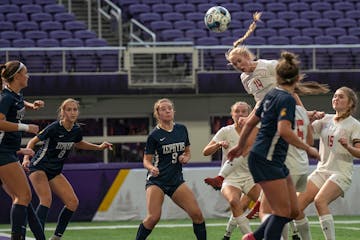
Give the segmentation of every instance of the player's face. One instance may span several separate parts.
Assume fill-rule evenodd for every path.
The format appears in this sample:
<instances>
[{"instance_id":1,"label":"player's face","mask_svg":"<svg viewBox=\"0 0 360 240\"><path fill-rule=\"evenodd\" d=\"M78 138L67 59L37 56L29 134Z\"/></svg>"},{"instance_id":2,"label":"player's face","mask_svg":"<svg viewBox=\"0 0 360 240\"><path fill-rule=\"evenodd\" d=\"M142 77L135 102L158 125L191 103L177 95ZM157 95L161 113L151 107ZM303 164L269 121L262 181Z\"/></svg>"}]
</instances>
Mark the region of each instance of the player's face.
<instances>
[{"instance_id":1,"label":"player's face","mask_svg":"<svg viewBox=\"0 0 360 240\"><path fill-rule=\"evenodd\" d=\"M239 124L241 122L246 119L249 114L248 110L248 106L239 104L235 106L232 111L232 118L234 122Z\"/></svg>"},{"instance_id":2,"label":"player's face","mask_svg":"<svg viewBox=\"0 0 360 240\"><path fill-rule=\"evenodd\" d=\"M253 72L252 62L251 59L247 56L241 54L239 55L233 55L230 60L234 68L242 72L249 73Z\"/></svg>"},{"instance_id":3,"label":"player's face","mask_svg":"<svg viewBox=\"0 0 360 240\"><path fill-rule=\"evenodd\" d=\"M66 104L63 111L64 120L67 121L72 122L70 123L75 123L78 117L79 113L78 109L78 105L77 104L73 102L70 102Z\"/></svg>"},{"instance_id":4,"label":"player's face","mask_svg":"<svg viewBox=\"0 0 360 240\"><path fill-rule=\"evenodd\" d=\"M165 102L167 101L160 103L158 108L159 120L162 121L172 121L174 118L174 110L172 104L169 102Z\"/></svg>"},{"instance_id":5,"label":"player's face","mask_svg":"<svg viewBox=\"0 0 360 240\"><path fill-rule=\"evenodd\" d=\"M24 67L15 75L16 78L19 82L20 87L23 88L27 87L28 85L28 80L29 76L28 75L27 69L28 68Z\"/></svg>"},{"instance_id":6,"label":"player's face","mask_svg":"<svg viewBox=\"0 0 360 240\"><path fill-rule=\"evenodd\" d=\"M339 112L343 112L349 109L351 103L348 97L345 93L345 92L341 90L337 90L334 95L332 99L332 106L335 111Z\"/></svg>"}]
</instances>

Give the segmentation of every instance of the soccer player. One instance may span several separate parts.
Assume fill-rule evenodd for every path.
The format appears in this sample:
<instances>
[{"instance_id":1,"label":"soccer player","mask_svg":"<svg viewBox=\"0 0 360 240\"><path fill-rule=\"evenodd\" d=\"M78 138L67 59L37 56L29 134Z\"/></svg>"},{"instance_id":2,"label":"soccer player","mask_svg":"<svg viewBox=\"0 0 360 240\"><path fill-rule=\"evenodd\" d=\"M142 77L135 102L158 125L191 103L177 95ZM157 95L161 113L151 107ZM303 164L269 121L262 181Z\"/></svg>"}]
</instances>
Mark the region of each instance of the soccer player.
<instances>
[{"instance_id":1,"label":"soccer player","mask_svg":"<svg viewBox=\"0 0 360 240\"><path fill-rule=\"evenodd\" d=\"M238 165L234 171L226 177L222 185L221 191L226 200L229 202L232 213L227 225L223 240L229 240L234 229L238 226L243 235L244 234L251 232L249 221L244 213L248 206L251 200L256 201L258 198L261 190L259 185L255 184L249 171L246 157L240 157L233 160L231 164ZM222 147L222 156L223 154L222 164L226 163L228 151L238 143L239 139L239 135L246 120L246 119L252 110L251 106L245 102L236 102L231 107L231 115L234 123L220 129L206 147L204 148L203 153L206 156L213 154ZM253 131L252 140L248 139L248 150L254 141L257 131Z\"/></svg>"},{"instance_id":2,"label":"soccer player","mask_svg":"<svg viewBox=\"0 0 360 240\"><path fill-rule=\"evenodd\" d=\"M39 197L40 203L36 211L41 223L44 227L46 220L48 211L51 205L52 199L52 192L58 196L65 205L59 216L56 229L50 240L60 240L75 210L77 209L79 201L71 185L62 173L64 162L73 147L86 150L97 150L112 149L112 144L105 142L99 145L90 143L82 139L81 129L77 121L79 114L79 102L70 98L63 101L59 108L59 120L50 124L36 136L31 139L27 144L27 148L33 149L38 142L43 141L44 143L31 160L29 155L25 155L22 165L27 172L30 172L29 178L38 197Z\"/></svg>"},{"instance_id":3,"label":"soccer player","mask_svg":"<svg viewBox=\"0 0 360 240\"><path fill-rule=\"evenodd\" d=\"M325 239L335 239L335 230L333 217L329 208L329 204L338 198L344 195L346 191L350 188L353 171L353 158L360 158L360 122L350 115L356 110L358 102L356 94L353 90L347 87L339 87L333 96L332 101L332 106L336 114L326 114L325 117L312 123L313 131L320 136L320 150L321 161L318 162L317 167L309 176L305 193L299 194L299 205L301 212L296 221L296 224L303 240L307 240L311 239L309 228L309 222L302 211L312 202L314 202L319 216L320 223Z\"/></svg>"},{"instance_id":4,"label":"soccer player","mask_svg":"<svg viewBox=\"0 0 360 240\"><path fill-rule=\"evenodd\" d=\"M188 163L191 157L190 150L190 144L187 129L184 125L174 122L174 105L171 100L164 98L156 101L154 105L153 114L157 121L157 125L148 136L143 161L144 167L148 170L145 189L146 189L147 215L140 225L136 236L136 240L145 240L160 219L161 215L161 210L165 195L169 196L173 202L183 209L189 215L193 222L193 229L196 236L197 240L206 240L207 236L204 218L197 202L194 194L184 181L182 171L182 165Z\"/></svg>"},{"instance_id":5,"label":"soccer player","mask_svg":"<svg viewBox=\"0 0 360 240\"><path fill-rule=\"evenodd\" d=\"M320 157L316 149L299 139L292 129L294 124L296 100L292 96L295 90L296 84L300 81L301 77L299 69L299 62L294 54L287 52L282 52L278 65L276 67L276 78L278 86L267 93L255 113L246 122L241 133L237 146L229 151L228 156L230 160L235 158L244 154L246 140L249 136L253 128L261 121L261 126L248 158L249 168L255 182L259 184L263 190L264 196L271 206L272 213L260 226L254 233L249 233L243 236L242 240L280 239L284 225L290 221L298 215L297 200L295 188L290 176L289 171L284 163L286 157L289 143L304 150L311 156L316 158Z\"/></svg>"},{"instance_id":6,"label":"soccer player","mask_svg":"<svg viewBox=\"0 0 360 240\"><path fill-rule=\"evenodd\" d=\"M7 83L1 93L0 104L0 128L1 132L0 151L0 180L9 195L12 199L11 217L11 239L18 240L25 239L26 229L26 223L28 214L30 214L29 223L33 228L34 233L38 239L45 239L45 236L37 218L33 218L31 202L31 190L26 176L18 160L17 153L20 149L21 141L21 132L24 131L32 133L37 133L39 129L37 125L31 124L25 124L21 123L25 113L25 106L22 93L21 92L23 88L27 87L28 83L28 74L26 66L22 63L18 61L10 61L0 66L1 80ZM31 149L21 149L24 151L33 152Z\"/></svg>"}]
</instances>

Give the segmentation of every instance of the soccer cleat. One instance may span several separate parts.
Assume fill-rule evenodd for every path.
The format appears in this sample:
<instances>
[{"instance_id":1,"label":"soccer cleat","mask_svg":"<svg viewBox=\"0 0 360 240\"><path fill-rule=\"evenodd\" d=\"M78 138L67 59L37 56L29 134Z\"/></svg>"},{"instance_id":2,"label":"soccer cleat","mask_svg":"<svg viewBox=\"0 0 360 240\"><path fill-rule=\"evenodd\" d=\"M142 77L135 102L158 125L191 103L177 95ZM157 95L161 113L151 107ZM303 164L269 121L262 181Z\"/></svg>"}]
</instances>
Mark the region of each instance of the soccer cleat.
<instances>
[{"instance_id":1,"label":"soccer cleat","mask_svg":"<svg viewBox=\"0 0 360 240\"><path fill-rule=\"evenodd\" d=\"M300 235L299 237L298 233L294 233L292 236L292 240L301 240Z\"/></svg>"},{"instance_id":2,"label":"soccer cleat","mask_svg":"<svg viewBox=\"0 0 360 240\"><path fill-rule=\"evenodd\" d=\"M242 240L256 240L252 232L245 234L242 238Z\"/></svg>"},{"instance_id":3,"label":"soccer cleat","mask_svg":"<svg viewBox=\"0 0 360 240\"><path fill-rule=\"evenodd\" d=\"M246 215L246 218L251 219L256 219L259 215L260 201L256 201L253 207L250 212Z\"/></svg>"},{"instance_id":4,"label":"soccer cleat","mask_svg":"<svg viewBox=\"0 0 360 240\"><path fill-rule=\"evenodd\" d=\"M215 190L219 190L221 189L224 178L220 176L216 176L215 178L208 178L204 179L204 182L209 185L213 187Z\"/></svg>"},{"instance_id":5,"label":"soccer cleat","mask_svg":"<svg viewBox=\"0 0 360 240\"><path fill-rule=\"evenodd\" d=\"M223 236L222 240L230 240L230 237L228 236Z\"/></svg>"}]
</instances>

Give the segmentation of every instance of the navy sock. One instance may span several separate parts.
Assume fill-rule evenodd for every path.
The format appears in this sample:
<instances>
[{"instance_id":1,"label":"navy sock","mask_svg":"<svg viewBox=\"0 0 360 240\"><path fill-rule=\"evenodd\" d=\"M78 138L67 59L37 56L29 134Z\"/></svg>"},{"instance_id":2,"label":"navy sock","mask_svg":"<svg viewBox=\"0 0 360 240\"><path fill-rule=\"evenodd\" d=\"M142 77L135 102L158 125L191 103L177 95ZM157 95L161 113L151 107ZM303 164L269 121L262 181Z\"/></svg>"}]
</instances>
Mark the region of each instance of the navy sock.
<instances>
[{"instance_id":1,"label":"navy sock","mask_svg":"<svg viewBox=\"0 0 360 240\"><path fill-rule=\"evenodd\" d=\"M193 230L197 238L197 240L206 240L207 238L207 234L206 229L205 222L203 222L199 224L193 223Z\"/></svg>"},{"instance_id":2,"label":"navy sock","mask_svg":"<svg viewBox=\"0 0 360 240\"><path fill-rule=\"evenodd\" d=\"M255 239L262 239L264 238L265 230L267 226L267 225L269 222L269 217L262 223L261 224L257 230L253 232L253 237L254 235Z\"/></svg>"},{"instance_id":3,"label":"navy sock","mask_svg":"<svg viewBox=\"0 0 360 240\"><path fill-rule=\"evenodd\" d=\"M43 229L45 229L45 224L47 219L49 208L43 205L38 205L37 209L36 210L36 214L38 218L39 219Z\"/></svg>"},{"instance_id":4,"label":"navy sock","mask_svg":"<svg viewBox=\"0 0 360 240\"><path fill-rule=\"evenodd\" d=\"M142 222L139 226L136 237L136 240L145 240L147 237L152 231L151 229L146 229L143 224Z\"/></svg>"},{"instance_id":5,"label":"navy sock","mask_svg":"<svg viewBox=\"0 0 360 240\"><path fill-rule=\"evenodd\" d=\"M35 212L31 203L28 206L27 210L28 212L28 220L29 226L32 232L36 239L37 240L43 240L47 239L45 237L43 228Z\"/></svg>"},{"instance_id":6,"label":"navy sock","mask_svg":"<svg viewBox=\"0 0 360 240\"><path fill-rule=\"evenodd\" d=\"M11 239L24 239L26 238L23 238L24 230L25 228L25 234L26 232L26 227L27 211L27 207L23 205L15 204L13 204L11 210L10 216L11 226Z\"/></svg>"},{"instance_id":7,"label":"navy sock","mask_svg":"<svg viewBox=\"0 0 360 240\"><path fill-rule=\"evenodd\" d=\"M265 230L264 237L264 239L269 239L273 240L276 239L280 239L284 225L292 220L291 218L282 217L280 216L272 215L268 218L270 219Z\"/></svg>"},{"instance_id":8,"label":"navy sock","mask_svg":"<svg viewBox=\"0 0 360 240\"><path fill-rule=\"evenodd\" d=\"M59 237L63 237L62 236L74 212L70 210L65 207L64 207L61 212L59 216L56 229L54 235Z\"/></svg>"}]
</instances>

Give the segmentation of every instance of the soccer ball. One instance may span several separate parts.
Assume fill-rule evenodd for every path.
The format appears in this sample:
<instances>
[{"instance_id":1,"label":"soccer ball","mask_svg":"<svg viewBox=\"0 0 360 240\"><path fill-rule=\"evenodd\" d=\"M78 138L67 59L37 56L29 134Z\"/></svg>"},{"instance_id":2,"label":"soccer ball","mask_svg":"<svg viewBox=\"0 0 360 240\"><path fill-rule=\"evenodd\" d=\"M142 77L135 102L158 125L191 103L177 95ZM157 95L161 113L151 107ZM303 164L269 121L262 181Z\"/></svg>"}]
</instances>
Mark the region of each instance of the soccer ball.
<instances>
[{"instance_id":1,"label":"soccer ball","mask_svg":"<svg viewBox=\"0 0 360 240\"><path fill-rule=\"evenodd\" d=\"M231 16L228 10L225 8L221 6L215 6L208 9L208 10L205 15L204 20L205 24L209 30L213 31L214 32L222 32L226 31L231 21Z\"/></svg>"}]
</instances>

